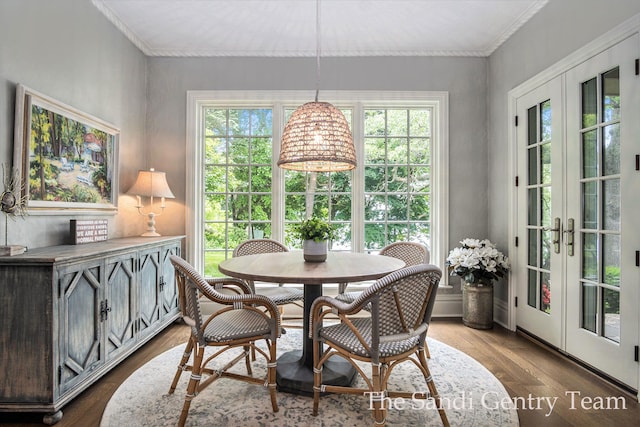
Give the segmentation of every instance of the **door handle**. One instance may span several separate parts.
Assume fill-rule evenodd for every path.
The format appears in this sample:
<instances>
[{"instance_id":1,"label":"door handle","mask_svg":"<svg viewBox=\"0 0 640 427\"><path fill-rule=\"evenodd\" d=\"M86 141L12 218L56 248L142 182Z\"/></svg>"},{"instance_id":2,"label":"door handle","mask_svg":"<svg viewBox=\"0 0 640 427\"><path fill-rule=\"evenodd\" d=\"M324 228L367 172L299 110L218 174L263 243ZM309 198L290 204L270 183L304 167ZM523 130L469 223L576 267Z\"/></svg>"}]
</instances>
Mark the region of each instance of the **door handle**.
<instances>
[{"instance_id":1,"label":"door handle","mask_svg":"<svg viewBox=\"0 0 640 427\"><path fill-rule=\"evenodd\" d=\"M565 244L567 247L567 253L570 257L574 255L574 218L569 218L567 222L567 229L563 231L566 234L565 239Z\"/></svg>"},{"instance_id":2,"label":"door handle","mask_svg":"<svg viewBox=\"0 0 640 427\"><path fill-rule=\"evenodd\" d=\"M552 241L554 248L554 253L560 253L560 247L561 225L561 221L559 217L555 217L554 220L554 228L544 227L541 229L544 231L549 231L553 232Z\"/></svg>"}]
</instances>

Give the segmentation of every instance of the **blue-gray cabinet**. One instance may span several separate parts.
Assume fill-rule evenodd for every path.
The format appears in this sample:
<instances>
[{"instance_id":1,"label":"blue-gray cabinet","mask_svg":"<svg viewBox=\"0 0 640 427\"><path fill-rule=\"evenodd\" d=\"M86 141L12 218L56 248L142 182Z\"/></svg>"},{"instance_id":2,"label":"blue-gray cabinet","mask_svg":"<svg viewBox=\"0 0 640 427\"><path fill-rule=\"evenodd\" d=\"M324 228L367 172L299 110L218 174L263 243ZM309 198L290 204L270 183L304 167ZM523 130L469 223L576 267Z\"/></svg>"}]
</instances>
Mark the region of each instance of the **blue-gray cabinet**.
<instances>
[{"instance_id":1,"label":"blue-gray cabinet","mask_svg":"<svg viewBox=\"0 0 640 427\"><path fill-rule=\"evenodd\" d=\"M180 255L182 236L123 238L81 245L64 245L31 250L22 255L0 258L0 373L0 412L45 412L44 423L56 423L62 416L61 408L73 398L179 316L177 296L173 268L169 260L170 255Z\"/></svg>"}]
</instances>

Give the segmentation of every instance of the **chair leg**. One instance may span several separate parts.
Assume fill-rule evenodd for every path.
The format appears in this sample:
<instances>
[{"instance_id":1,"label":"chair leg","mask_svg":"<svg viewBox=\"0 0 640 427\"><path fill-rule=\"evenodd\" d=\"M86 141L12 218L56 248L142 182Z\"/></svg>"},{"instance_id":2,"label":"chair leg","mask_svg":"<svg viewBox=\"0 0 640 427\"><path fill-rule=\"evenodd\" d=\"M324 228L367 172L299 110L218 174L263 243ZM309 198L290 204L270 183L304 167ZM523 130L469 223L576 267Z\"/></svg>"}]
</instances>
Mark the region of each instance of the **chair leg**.
<instances>
[{"instance_id":1,"label":"chair leg","mask_svg":"<svg viewBox=\"0 0 640 427\"><path fill-rule=\"evenodd\" d=\"M374 426L386 426L386 413L383 390L381 382L380 364L372 363L372 376L371 380L373 385L372 396L374 415Z\"/></svg>"},{"instance_id":2,"label":"chair leg","mask_svg":"<svg viewBox=\"0 0 640 427\"><path fill-rule=\"evenodd\" d=\"M348 285L348 283L339 283L338 286L338 294L343 294L345 292Z\"/></svg>"},{"instance_id":3,"label":"chair leg","mask_svg":"<svg viewBox=\"0 0 640 427\"><path fill-rule=\"evenodd\" d=\"M201 346L196 343L194 346L194 360L191 377L188 385L185 400L178 424L179 427L183 427L187 419L191 401L195 397L197 388L201 378L203 357L204 355L204 346Z\"/></svg>"},{"instance_id":4,"label":"chair leg","mask_svg":"<svg viewBox=\"0 0 640 427\"><path fill-rule=\"evenodd\" d=\"M180 378L182 373L186 368L187 363L192 353L194 341L193 337L190 337L185 348L184 353L178 366L177 371L175 375L172 383L170 387L169 394L173 394L177 386L177 384Z\"/></svg>"},{"instance_id":5,"label":"chair leg","mask_svg":"<svg viewBox=\"0 0 640 427\"><path fill-rule=\"evenodd\" d=\"M255 353L256 351L254 345L255 347L255 342L253 342L252 345L248 346L244 346L243 348L246 354L245 358L245 362L247 373L247 375L251 376L252 374L252 370L250 356L250 352L254 353L253 354L253 360L255 360Z\"/></svg>"},{"instance_id":6,"label":"chair leg","mask_svg":"<svg viewBox=\"0 0 640 427\"><path fill-rule=\"evenodd\" d=\"M428 345L427 346L426 338L425 341L424 346L426 358L430 359L431 357Z\"/></svg>"},{"instance_id":7,"label":"chair leg","mask_svg":"<svg viewBox=\"0 0 640 427\"><path fill-rule=\"evenodd\" d=\"M314 340L313 343L313 366L314 384L313 388L314 392L313 416L317 416L319 407L320 390L322 381L322 367L319 367L318 365L320 358L320 343Z\"/></svg>"},{"instance_id":8,"label":"chair leg","mask_svg":"<svg viewBox=\"0 0 640 427\"><path fill-rule=\"evenodd\" d=\"M276 350L277 352L276 343L276 339L268 341L270 353L270 359L268 363L268 370L267 374L268 384L271 400L273 412L278 412L279 410L277 402L276 387L276 373L277 359Z\"/></svg>"},{"instance_id":9,"label":"chair leg","mask_svg":"<svg viewBox=\"0 0 640 427\"><path fill-rule=\"evenodd\" d=\"M426 380L430 395L435 400L438 410L443 426L448 427L450 426L447 416L444 409L442 405L441 399L437 391L435 383L428 367L424 352L418 350L418 355L420 363L424 369L426 376L425 380Z\"/></svg>"}]
</instances>

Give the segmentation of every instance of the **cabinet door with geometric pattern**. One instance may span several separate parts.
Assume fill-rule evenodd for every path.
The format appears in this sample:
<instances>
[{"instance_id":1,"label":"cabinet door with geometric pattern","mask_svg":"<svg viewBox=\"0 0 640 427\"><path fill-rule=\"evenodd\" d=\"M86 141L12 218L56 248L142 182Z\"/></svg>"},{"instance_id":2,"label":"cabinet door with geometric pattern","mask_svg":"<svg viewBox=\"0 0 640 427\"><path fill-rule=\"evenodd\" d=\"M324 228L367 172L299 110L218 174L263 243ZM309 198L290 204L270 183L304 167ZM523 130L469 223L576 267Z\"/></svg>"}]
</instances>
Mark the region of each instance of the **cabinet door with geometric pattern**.
<instances>
[{"instance_id":1,"label":"cabinet door with geometric pattern","mask_svg":"<svg viewBox=\"0 0 640 427\"><path fill-rule=\"evenodd\" d=\"M175 314L178 310L178 296L177 287L175 281L175 274L173 266L170 261L170 256L175 255L179 256L181 252L179 243L178 245L167 246L163 247L162 255L162 275L160 283L162 294L162 305L161 314L162 318Z\"/></svg>"},{"instance_id":2,"label":"cabinet door with geometric pattern","mask_svg":"<svg viewBox=\"0 0 640 427\"><path fill-rule=\"evenodd\" d=\"M104 292L103 285L104 263L101 259L96 261L62 267L58 269L58 287L60 294L59 352L60 356L59 376L60 394L62 394L91 374L92 371L104 363L105 355L102 343L103 325L101 318L101 304Z\"/></svg>"},{"instance_id":3,"label":"cabinet door with geometric pattern","mask_svg":"<svg viewBox=\"0 0 640 427\"><path fill-rule=\"evenodd\" d=\"M160 320L160 313L162 304L160 291L161 265L161 253L163 252L161 248L154 248L138 252L139 260L139 270L138 311L139 309L138 324L139 335L143 336L153 330L153 325Z\"/></svg>"},{"instance_id":4,"label":"cabinet door with geometric pattern","mask_svg":"<svg viewBox=\"0 0 640 427\"><path fill-rule=\"evenodd\" d=\"M120 353L127 350L130 342L135 341L136 337L135 325L137 313L137 280L136 271L137 251L106 259L106 271L107 279L106 298L103 304L106 305L105 317L106 331L106 350L108 359L115 357Z\"/></svg>"}]
</instances>

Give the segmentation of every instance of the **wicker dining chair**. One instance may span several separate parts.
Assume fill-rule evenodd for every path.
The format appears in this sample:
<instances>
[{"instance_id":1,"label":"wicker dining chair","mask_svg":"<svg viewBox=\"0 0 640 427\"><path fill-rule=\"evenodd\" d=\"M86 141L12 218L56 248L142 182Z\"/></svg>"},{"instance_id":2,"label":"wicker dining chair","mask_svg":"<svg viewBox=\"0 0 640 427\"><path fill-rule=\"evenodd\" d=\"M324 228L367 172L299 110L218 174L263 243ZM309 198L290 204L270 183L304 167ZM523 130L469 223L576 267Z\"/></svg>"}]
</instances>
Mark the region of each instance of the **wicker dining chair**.
<instances>
[{"instance_id":1,"label":"wicker dining chair","mask_svg":"<svg viewBox=\"0 0 640 427\"><path fill-rule=\"evenodd\" d=\"M252 239L240 243L234 250L232 256L236 257L257 254L267 253L288 252L287 247L277 241L269 239ZM304 300L304 294L303 290L289 287L285 287L280 284L278 286L266 287L260 288L259 294L270 298L276 305L280 306L291 303L303 306L298 302ZM248 280L247 282L255 294L255 285L253 281Z\"/></svg>"},{"instance_id":2,"label":"wicker dining chair","mask_svg":"<svg viewBox=\"0 0 640 427\"><path fill-rule=\"evenodd\" d=\"M433 304L442 272L437 266L422 264L400 269L380 279L368 288L352 303L348 304L327 296L318 297L311 306L311 336L313 340L314 370L314 398L313 415L318 416L320 393L347 393L367 396L373 404L375 425L386 425L386 398L434 398L443 424L448 427L449 423L424 353L424 347ZM336 355L350 362L366 383L366 388L335 386L322 384L322 373L324 362ZM388 380L394 368L399 364L408 361L413 362L423 373L429 392L388 391ZM341 323L323 327L323 319L330 314L337 314ZM356 361L371 363L371 378L362 369L357 365ZM360 312L370 304L371 317L350 317Z\"/></svg>"},{"instance_id":3,"label":"wicker dining chair","mask_svg":"<svg viewBox=\"0 0 640 427\"><path fill-rule=\"evenodd\" d=\"M384 247L379 253L379 255L393 257L401 260L405 262L405 266L410 266L424 264L428 264L430 260L430 253L428 248L423 244L415 242L394 242ZM345 292L347 283L341 283L339 286L339 292L336 298L341 301L348 303L353 302L362 292ZM425 341L425 347L426 357L430 359L430 352L428 346ZM365 306L364 310L369 311L371 306ZM430 304L434 305L435 300Z\"/></svg>"},{"instance_id":4,"label":"wicker dining chair","mask_svg":"<svg viewBox=\"0 0 640 427\"><path fill-rule=\"evenodd\" d=\"M423 264L428 264L430 260L430 253L428 248L423 244L415 242L395 242L386 246L380 250L379 255L387 256L399 259L405 262L405 266L409 266ZM340 283L339 286L337 299L338 299L344 302L353 302L360 292L355 292L345 293L348 283Z\"/></svg>"},{"instance_id":5,"label":"wicker dining chair","mask_svg":"<svg viewBox=\"0 0 640 427\"><path fill-rule=\"evenodd\" d=\"M178 425L184 427L192 399L204 389L218 379L224 377L267 386L269 390L273 412L278 412L276 393L276 347L277 339L280 335L280 317L277 306L266 297L252 293L248 285L240 279L228 278L205 279L196 272L193 267L180 257L173 255L169 258L175 269L176 283L178 288L180 309L185 323L191 327L191 334L170 388L169 394L174 392L182 372L191 371L184 403ZM259 353L266 359L267 366L266 378L253 377L249 349ZM200 304L201 296L225 307L203 320ZM224 366L214 369L208 366L219 356L237 348L243 351ZM232 367L244 359L247 375L236 372L228 372ZM214 354L205 358L205 347L219 347ZM255 342L265 339L267 352L257 346ZM187 364L193 354L192 365ZM221 293L223 289L228 293Z\"/></svg>"}]
</instances>

